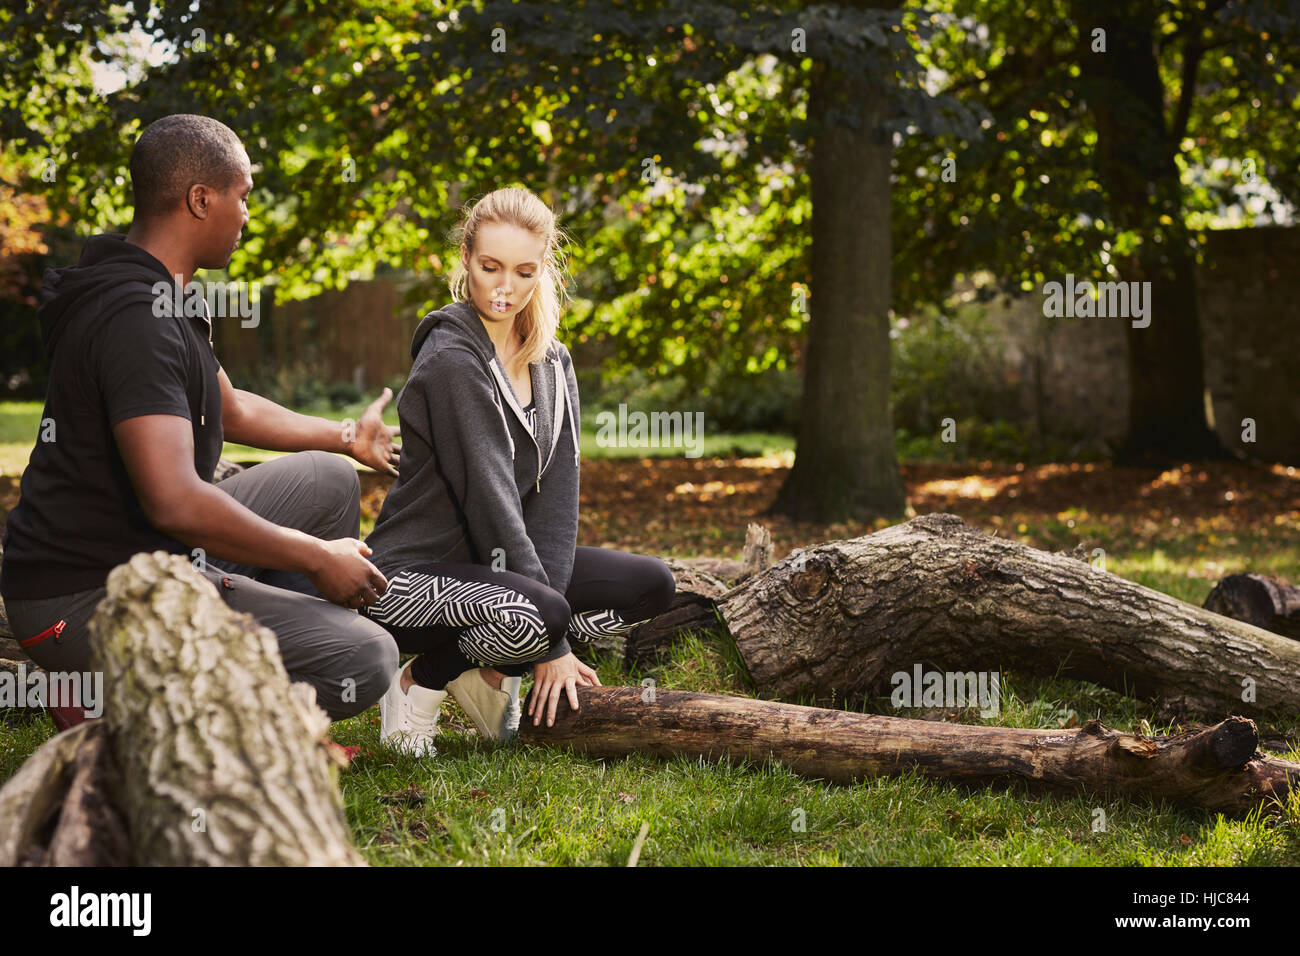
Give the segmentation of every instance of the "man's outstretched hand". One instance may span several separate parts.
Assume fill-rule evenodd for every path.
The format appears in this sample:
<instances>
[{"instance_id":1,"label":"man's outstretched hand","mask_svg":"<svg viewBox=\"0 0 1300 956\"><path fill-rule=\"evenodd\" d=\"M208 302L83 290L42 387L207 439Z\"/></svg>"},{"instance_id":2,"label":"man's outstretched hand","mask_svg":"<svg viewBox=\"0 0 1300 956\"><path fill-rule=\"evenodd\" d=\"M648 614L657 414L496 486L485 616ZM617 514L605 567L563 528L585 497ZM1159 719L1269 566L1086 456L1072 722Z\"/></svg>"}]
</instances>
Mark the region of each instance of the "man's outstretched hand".
<instances>
[{"instance_id":1,"label":"man's outstretched hand","mask_svg":"<svg viewBox=\"0 0 1300 956\"><path fill-rule=\"evenodd\" d=\"M386 425L382 420L382 411L392 397L392 390L386 387L380 397L370 404L355 426L355 437L348 452L358 461L377 471L397 476L400 459L400 445L393 445L393 439L400 437L400 427Z\"/></svg>"}]
</instances>

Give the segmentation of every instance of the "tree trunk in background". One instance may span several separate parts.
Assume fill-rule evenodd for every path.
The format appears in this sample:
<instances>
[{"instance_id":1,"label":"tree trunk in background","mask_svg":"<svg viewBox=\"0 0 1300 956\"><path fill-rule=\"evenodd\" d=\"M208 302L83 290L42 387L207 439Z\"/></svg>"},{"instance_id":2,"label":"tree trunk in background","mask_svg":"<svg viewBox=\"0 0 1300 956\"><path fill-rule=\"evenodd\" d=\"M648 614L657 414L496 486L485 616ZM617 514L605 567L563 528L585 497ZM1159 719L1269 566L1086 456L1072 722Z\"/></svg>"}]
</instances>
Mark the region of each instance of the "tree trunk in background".
<instances>
[{"instance_id":1,"label":"tree trunk in background","mask_svg":"<svg viewBox=\"0 0 1300 956\"><path fill-rule=\"evenodd\" d=\"M92 621L92 672L103 673L103 717L58 735L34 753L0 791L0 867L25 862L61 865L365 865L351 842L326 735L329 722L309 685L288 681L273 633L248 615L233 612L183 557L141 553L109 574L106 596Z\"/></svg>"},{"instance_id":2,"label":"tree trunk in background","mask_svg":"<svg viewBox=\"0 0 1300 956\"><path fill-rule=\"evenodd\" d=\"M906 496L896 460L890 397L891 236L890 231L891 141L872 131L882 112L881 98L857 77L831 71L821 62L814 64L808 113L814 129L809 171L813 203L810 319L795 462L771 510L797 519L824 522L902 515ZM844 124L838 113L848 107L863 107L863 121L856 130Z\"/></svg>"},{"instance_id":3,"label":"tree trunk in background","mask_svg":"<svg viewBox=\"0 0 1300 956\"><path fill-rule=\"evenodd\" d=\"M1132 258L1117 261L1120 281L1150 281L1150 325L1136 329L1128 319L1098 318L1091 321L1124 321L1128 343L1129 397L1129 429L1120 461L1157 463L1224 456L1224 449L1208 426L1205 413L1203 360L1194 277L1195 257L1183 219L1183 189L1175 158L1181 131L1172 130L1165 109L1166 92L1160 77L1156 50L1155 5L1125 0L1074 0L1073 11L1079 34L1080 66L1089 80L1088 107L1096 118L1098 170L1118 230L1139 232L1143 243ZM1105 30L1106 52L1091 52L1091 31L1099 27Z\"/></svg>"}]
</instances>

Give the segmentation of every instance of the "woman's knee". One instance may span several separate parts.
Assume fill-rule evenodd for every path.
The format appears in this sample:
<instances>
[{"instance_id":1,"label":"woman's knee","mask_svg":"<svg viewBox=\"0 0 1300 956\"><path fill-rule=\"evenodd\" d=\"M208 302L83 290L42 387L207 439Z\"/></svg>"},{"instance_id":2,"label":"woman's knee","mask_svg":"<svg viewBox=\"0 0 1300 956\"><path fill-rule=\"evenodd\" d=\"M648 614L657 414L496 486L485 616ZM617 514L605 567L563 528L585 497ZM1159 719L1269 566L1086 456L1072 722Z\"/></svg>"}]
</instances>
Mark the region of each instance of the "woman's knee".
<instances>
[{"instance_id":1,"label":"woman's knee","mask_svg":"<svg viewBox=\"0 0 1300 956\"><path fill-rule=\"evenodd\" d=\"M562 594L552 589L548 588L533 597L534 602L544 622L550 646L554 646L567 632L572 614L570 606Z\"/></svg>"},{"instance_id":2,"label":"woman's knee","mask_svg":"<svg viewBox=\"0 0 1300 956\"><path fill-rule=\"evenodd\" d=\"M527 601L536 614L530 616L530 622L533 626L533 645L526 658L532 660L546 655L563 639L568 630L572 612L568 603L562 595L550 588L542 588L527 597Z\"/></svg>"},{"instance_id":3,"label":"woman's knee","mask_svg":"<svg viewBox=\"0 0 1300 956\"><path fill-rule=\"evenodd\" d=\"M480 636L489 645L498 645L494 647L480 645L482 653L500 657L502 662L523 662L534 661L545 656L561 641L567 632L572 614L569 604L562 595L552 589L539 585L528 589L528 593L518 592L515 599L501 603L493 620Z\"/></svg>"},{"instance_id":4,"label":"woman's knee","mask_svg":"<svg viewBox=\"0 0 1300 956\"><path fill-rule=\"evenodd\" d=\"M675 578L666 563L657 558L653 558L652 570L648 574L647 596L646 601L649 608L649 616L652 617L663 613L670 607L675 596L676 586Z\"/></svg>"},{"instance_id":5,"label":"woman's knee","mask_svg":"<svg viewBox=\"0 0 1300 956\"><path fill-rule=\"evenodd\" d=\"M636 579L639 595L637 601L630 607L620 612L626 620L638 622L654 617L667 611L674 599L676 588L675 578L665 562L653 556L639 555L643 560L639 562Z\"/></svg>"}]
</instances>

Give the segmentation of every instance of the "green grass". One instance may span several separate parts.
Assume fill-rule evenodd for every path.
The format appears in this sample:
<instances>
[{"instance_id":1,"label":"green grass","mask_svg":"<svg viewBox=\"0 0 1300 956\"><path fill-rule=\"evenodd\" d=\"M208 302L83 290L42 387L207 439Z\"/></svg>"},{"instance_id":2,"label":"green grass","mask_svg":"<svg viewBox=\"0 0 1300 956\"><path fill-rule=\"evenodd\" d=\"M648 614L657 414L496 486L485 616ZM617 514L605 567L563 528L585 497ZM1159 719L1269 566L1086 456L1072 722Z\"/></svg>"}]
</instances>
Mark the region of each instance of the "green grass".
<instances>
[{"instance_id":1,"label":"green grass","mask_svg":"<svg viewBox=\"0 0 1300 956\"><path fill-rule=\"evenodd\" d=\"M807 780L778 765L645 757L605 759L519 744L490 744L469 733L443 733L438 757L424 761L399 755L379 745L377 714L335 725L335 739L364 749L342 780L348 817L365 857L375 865L511 864L624 865L643 822L650 825L640 865L1102 865L1106 866L1293 865L1300 863L1300 797L1293 797L1285 817L1233 821L1216 814L1178 809L1162 802L1097 795L1034 793L1023 786L966 788L925 779L914 773L847 786ZM1165 733L1171 727L1144 723L1147 706L1094 685L1062 680L1020 681L1010 674L1003 683L1000 716L982 722L975 713L962 714L962 721L1010 726L1055 726L1058 722L1100 716L1110 726ZM597 666L604 683L635 684L652 675L658 688L752 695L734 644L724 638L684 640L663 664L646 673L621 674L617 660L601 658ZM414 806L383 799L414 785L423 791L424 800ZM890 711L886 700L865 709L915 717L916 711ZM1093 832L1097 808L1105 811L1105 832Z\"/></svg>"},{"instance_id":2,"label":"green grass","mask_svg":"<svg viewBox=\"0 0 1300 956\"><path fill-rule=\"evenodd\" d=\"M1300 864L1300 796L1293 796L1285 815L1238 820L1173 807L1163 802L1103 795L1037 793L1022 785L966 787L928 780L914 773L844 786L805 779L778 765L641 757L606 759L522 744L482 742L449 703L435 759L412 758L380 745L377 709L332 726L334 740L363 749L340 779L347 818L364 857L373 865L625 865L642 823L650 824L639 865L984 865L1215 866ZM973 711L961 714L962 722L1017 726L1056 726L1098 716L1109 726L1161 733L1175 728L1146 722L1147 705L1083 682L1004 676L1000 715L983 721ZM751 695L738 654L729 640L708 636L684 640L660 666L624 675L616 658L595 659L603 683L636 684L651 675L659 688ZM0 776L9 777L29 752L52 734L52 725L45 721L0 728ZM888 711L887 701L875 701L862 709L916 717L915 711ZM1092 830L1098 808L1105 813L1105 831Z\"/></svg>"},{"instance_id":3,"label":"green grass","mask_svg":"<svg viewBox=\"0 0 1300 956\"><path fill-rule=\"evenodd\" d=\"M1300 796L1293 796L1284 815L1238 821L1142 799L1034 792L1022 785L970 788L927 780L915 774L845 786L806 780L779 766L645 757L602 759L514 743L493 744L478 739L448 705L437 758L421 761L380 746L378 709L332 726L334 740L363 750L340 780L348 819L364 856L375 865L519 864L624 865L643 822L650 826L640 865L1090 865L1117 866L1300 865ZM1293 576L1300 565L1300 542L1282 526L1265 538L1252 529L1211 531L1193 526L1137 528L1064 514L1040 517L1027 532L1047 550L1072 548L1079 541L1107 549L1107 570L1198 605L1221 574L1240 569ZM1117 729L1159 734L1179 729L1159 720L1153 705L1086 682L1003 673L998 716L983 720L973 708L957 714L963 723L1019 727L1073 727L1095 717ZM684 640L657 668L623 674L617 659L596 660L603 683L635 685L651 676L659 688L750 696L754 693L733 642L706 636ZM10 475L5 456L19 444L24 463L39 422L39 403L0 403L0 472ZM8 779L55 728L44 718L27 724L0 724L0 780ZM718 436L753 455L782 450L777 436ZM594 430L584 430L584 454L649 455L654 449L599 449ZM892 711L886 698L854 703L857 710L903 716L931 716L915 710ZM336 410L307 409L337 419L358 416L364 404ZM1299 723L1260 726L1263 733L1297 736ZM1106 830L1092 831L1096 808L1105 811ZM413 786L421 791L414 802L400 797Z\"/></svg>"},{"instance_id":4,"label":"green grass","mask_svg":"<svg viewBox=\"0 0 1300 956\"><path fill-rule=\"evenodd\" d=\"M0 475L15 477L20 475L28 460L39 431L42 402L0 402ZM790 436L763 432L712 434L706 432L699 444L702 457L761 456L793 451L794 439ZM611 458L679 457L683 452L683 446L635 447L606 447L599 442L597 426L584 422L580 441L583 456L588 459ZM295 408L298 412L339 421L349 418L357 419L370 403L362 401L338 407L323 403ZM229 442L224 444L223 457L237 462L261 462L279 457L282 453ZM392 426L398 424L395 398L384 410L384 421Z\"/></svg>"}]
</instances>

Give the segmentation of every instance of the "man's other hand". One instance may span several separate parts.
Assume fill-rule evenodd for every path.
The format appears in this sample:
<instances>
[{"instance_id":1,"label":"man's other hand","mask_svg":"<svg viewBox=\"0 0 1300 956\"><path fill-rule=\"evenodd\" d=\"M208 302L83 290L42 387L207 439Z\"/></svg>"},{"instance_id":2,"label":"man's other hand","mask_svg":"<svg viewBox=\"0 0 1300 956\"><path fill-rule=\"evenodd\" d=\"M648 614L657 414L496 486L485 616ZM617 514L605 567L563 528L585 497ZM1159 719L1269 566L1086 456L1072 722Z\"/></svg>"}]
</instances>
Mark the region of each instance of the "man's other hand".
<instances>
[{"instance_id":1,"label":"man's other hand","mask_svg":"<svg viewBox=\"0 0 1300 956\"><path fill-rule=\"evenodd\" d=\"M400 446L394 444L392 440L400 436L400 426L387 426L382 420L382 411L392 397L392 390L386 387L380 397L370 404L355 426L355 437L350 446L350 454L358 461L377 471L395 476L399 474L397 466L400 462Z\"/></svg>"},{"instance_id":2,"label":"man's other hand","mask_svg":"<svg viewBox=\"0 0 1300 956\"><path fill-rule=\"evenodd\" d=\"M316 560L306 573L309 579L325 599L342 606L354 609L376 602L387 589L387 582L383 574L366 559L373 551L363 541L351 538L343 538L321 543L322 547Z\"/></svg>"}]
</instances>

